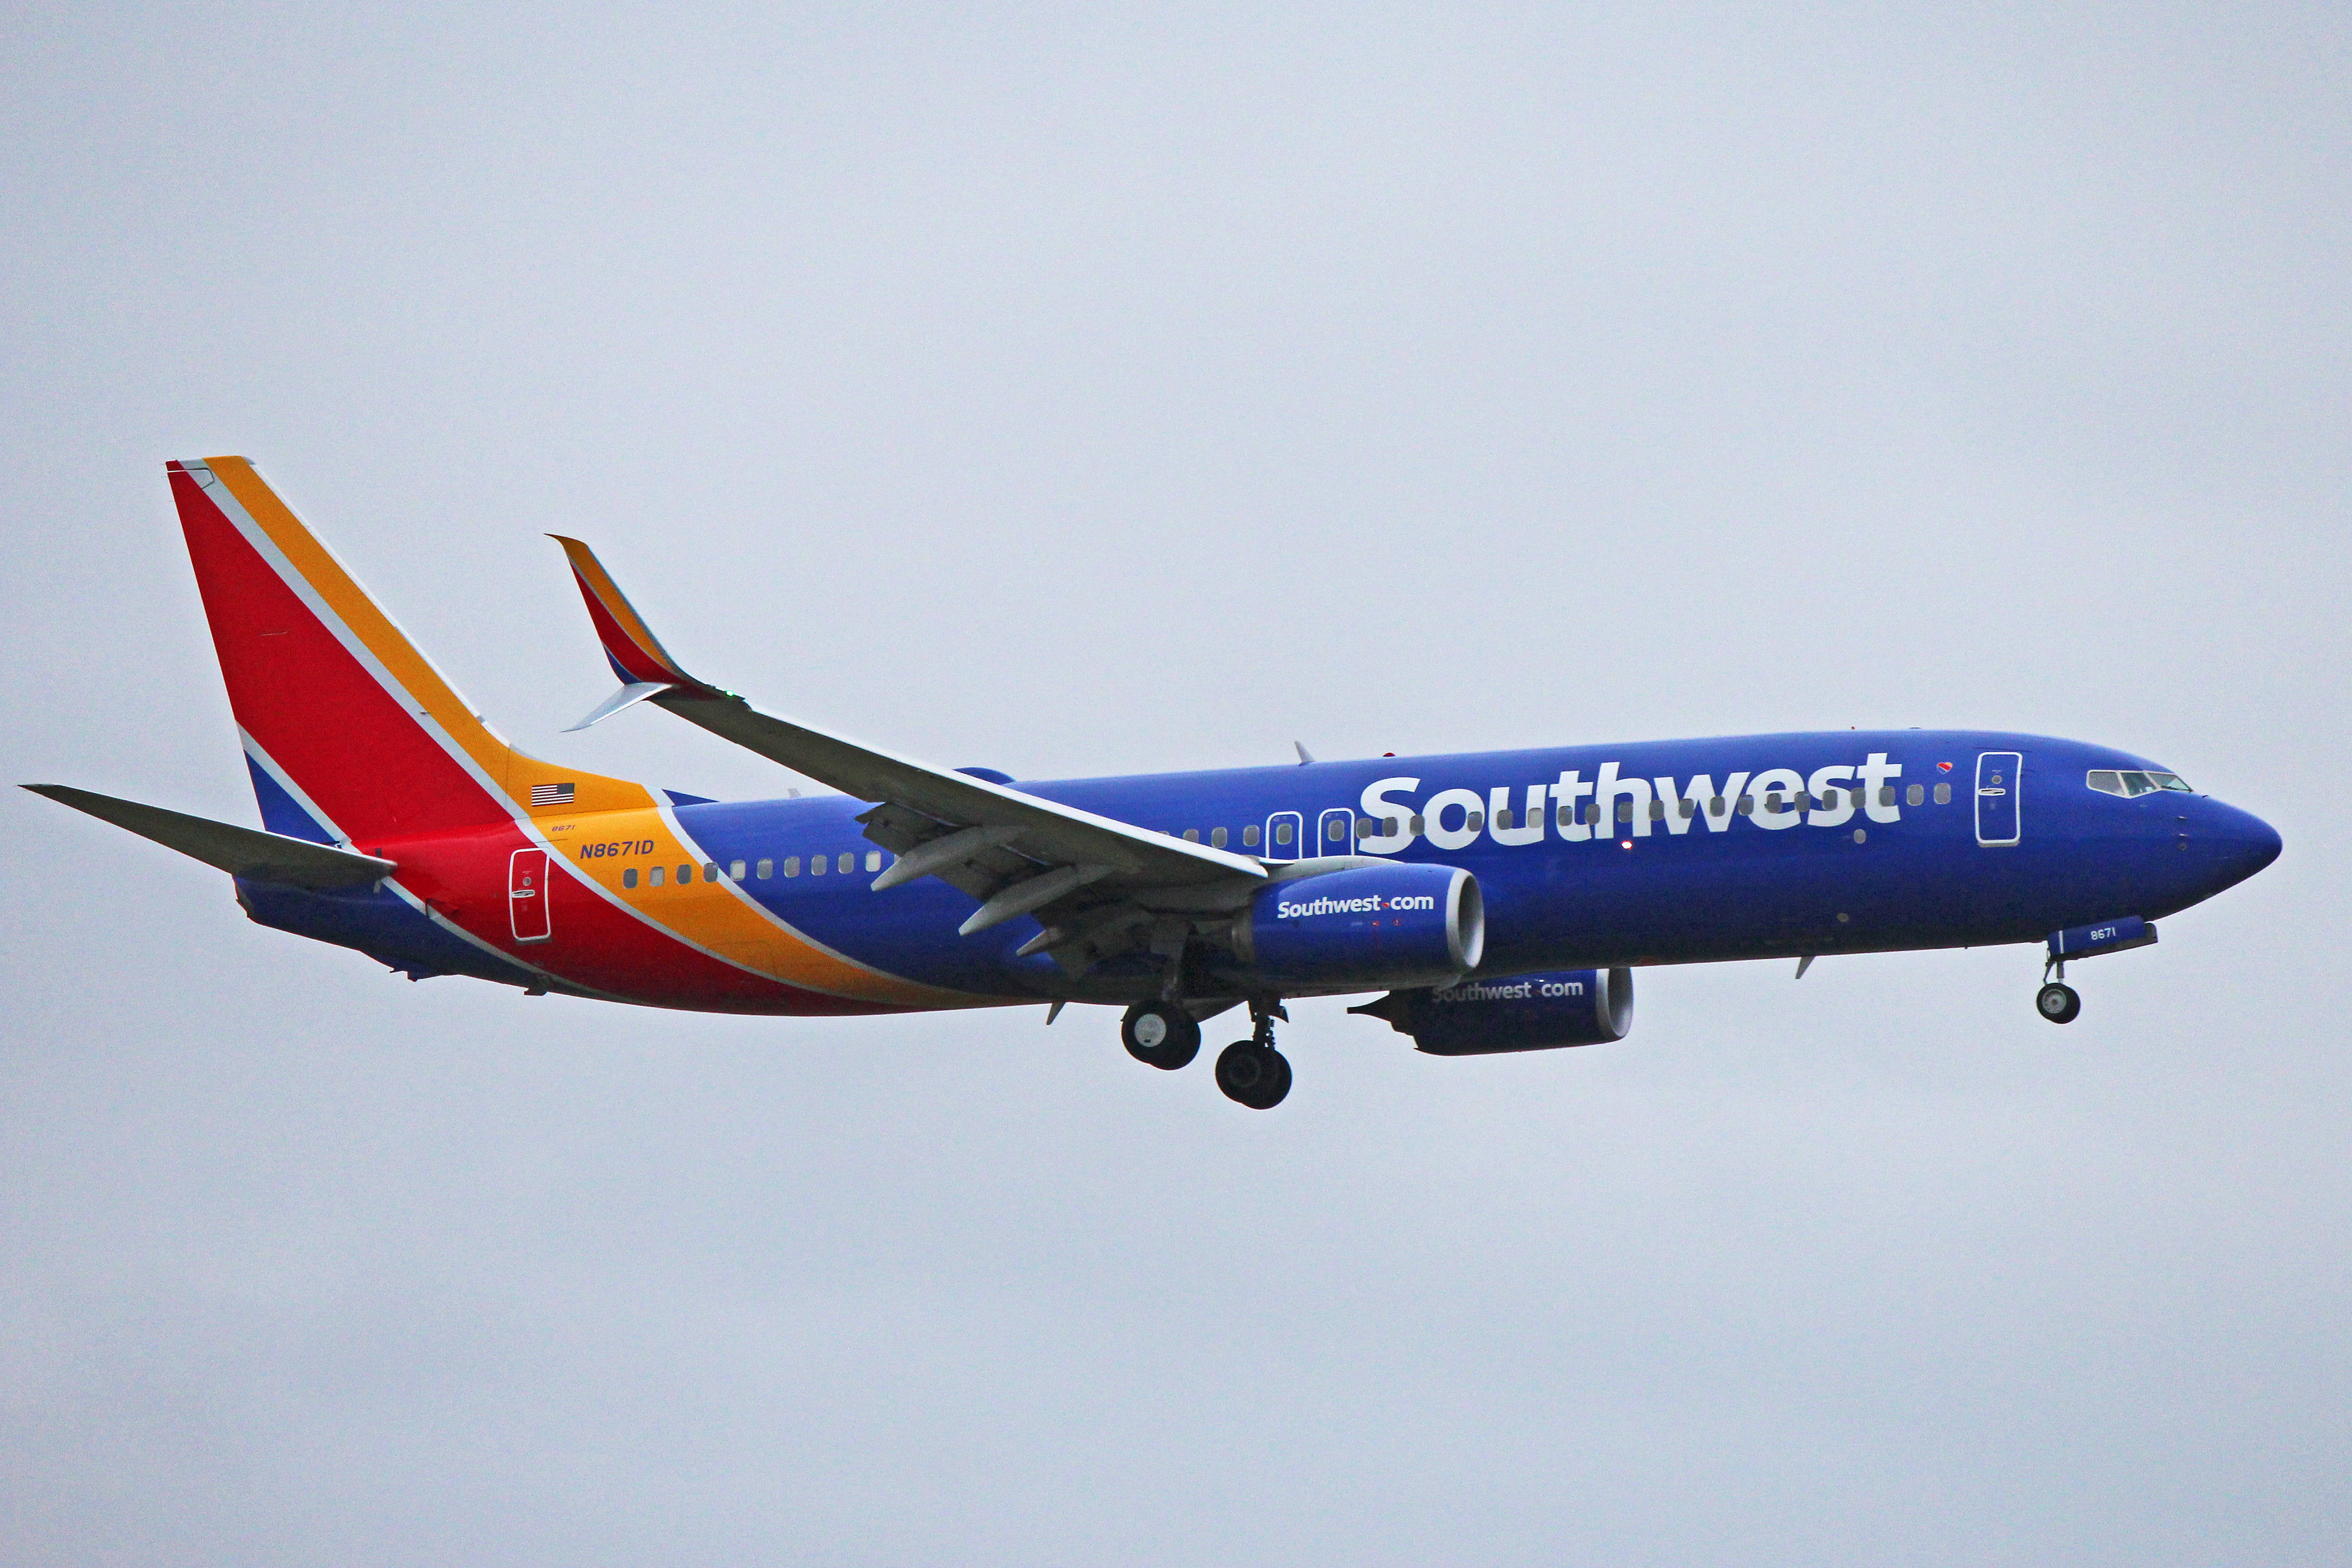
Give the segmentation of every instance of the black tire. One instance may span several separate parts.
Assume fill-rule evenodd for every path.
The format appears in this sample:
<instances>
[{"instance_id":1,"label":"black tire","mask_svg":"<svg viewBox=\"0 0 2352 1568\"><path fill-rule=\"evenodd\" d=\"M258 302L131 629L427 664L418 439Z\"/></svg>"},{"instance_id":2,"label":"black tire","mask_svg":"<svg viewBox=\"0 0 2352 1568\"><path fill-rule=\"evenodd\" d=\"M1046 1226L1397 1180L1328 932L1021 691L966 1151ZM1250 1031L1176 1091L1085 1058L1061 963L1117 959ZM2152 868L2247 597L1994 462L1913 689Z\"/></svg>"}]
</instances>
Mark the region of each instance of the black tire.
<instances>
[{"instance_id":1,"label":"black tire","mask_svg":"<svg viewBox=\"0 0 2352 1568\"><path fill-rule=\"evenodd\" d=\"M1282 1102L1293 1083L1290 1064L1278 1051L1245 1039L1229 1046L1219 1057L1214 1072L1220 1090L1236 1102L1253 1110L1269 1110Z\"/></svg>"},{"instance_id":2,"label":"black tire","mask_svg":"<svg viewBox=\"0 0 2352 1568\"><path fill-rule=\"evenodd\" d=\"M1183 1007L1170 1004L1152 1002L1131 1005L1121 1021L1121 1039L1127 1050L1135 1059L1162 1070L1175 1070L1188 1065L1197 1055L1201 1043L1200 1026Z\"/></svg>"},{"instance_id":3,"label":"black tire","mask_svg":"<svg viewBox=\"0 0 2352 1568\"><path fill-rule=\"evenodd\" d=\"M2081 999L2073 988L2062 983L2052 983L2042 987L2037 996L2037 1010L2042 1017L2055 1024L2065 1024L2074 1021L2081 1011Z\"/></svg>"},{"instance_id":4,"label":"black tire","mask_svg":"<svg viewBox=\"0 0 2352 1568\"><path fill-rule=\"evenodd\" d=\"M1277 1050L1268 1047L1265 1053L1271 1058L1274 1073L1268 1085L1252 1103L1252 1109L1270 1110L1281 1103L1290 1090L1293 1080L1292 1068L1286 1057Z\"/></svg>"}]
</instances>

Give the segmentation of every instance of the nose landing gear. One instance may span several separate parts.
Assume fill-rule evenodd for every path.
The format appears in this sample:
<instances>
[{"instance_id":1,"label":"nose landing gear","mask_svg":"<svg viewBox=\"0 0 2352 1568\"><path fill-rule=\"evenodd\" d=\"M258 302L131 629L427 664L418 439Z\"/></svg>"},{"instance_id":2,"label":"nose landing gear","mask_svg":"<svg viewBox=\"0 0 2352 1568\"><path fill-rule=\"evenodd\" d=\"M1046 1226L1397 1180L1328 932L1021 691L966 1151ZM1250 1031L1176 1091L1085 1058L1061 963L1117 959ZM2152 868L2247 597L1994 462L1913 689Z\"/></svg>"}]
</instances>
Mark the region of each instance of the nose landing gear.
<instances>
[{"instance_id":1,"label":"nose landing gear","mask_svg":"<svg viewBox=\"0 0 2352 1568\"><path fill-rule=\"evenodd\" d=\"M2036 1007L2041 1016L2053 1023L2065 1024L2074 1020L2081 1012L2081 1000L2074 989L2064 984L2064 959L2054 956L2045 963L2044 982L2037 994ZM2056 980L2052 978L2054 970Z\"/></svg>"}]
</instances>

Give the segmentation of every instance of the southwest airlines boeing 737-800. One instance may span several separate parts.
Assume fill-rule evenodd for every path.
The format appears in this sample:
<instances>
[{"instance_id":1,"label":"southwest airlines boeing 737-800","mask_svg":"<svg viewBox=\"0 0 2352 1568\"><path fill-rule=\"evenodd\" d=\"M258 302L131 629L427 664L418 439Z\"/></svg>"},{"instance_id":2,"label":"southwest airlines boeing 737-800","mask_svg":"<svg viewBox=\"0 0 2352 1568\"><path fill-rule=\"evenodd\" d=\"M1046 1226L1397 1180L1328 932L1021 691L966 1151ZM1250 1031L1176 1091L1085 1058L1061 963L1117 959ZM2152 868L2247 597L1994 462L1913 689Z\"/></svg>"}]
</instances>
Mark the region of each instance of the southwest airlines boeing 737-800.
<instances>
[{"instance_id":1,"label":"southwest airlines boeing 737-800","mask_svg":"<svg viewBox=\"0 0 2352 1568\"><path fill-rule=\"evenodd\" d=\"M1055 782L936 767L772 716L690 673L667 651L585 544L560 541L620 688L578 727L646 701L841 793L726 804L589 773L520 753L489 728L242 458L166 466L265 826L243 828L57 784L26 787L228 871L256 922L362 952L415 978L457 974L586 998L718 1012L814 1016L1080 1002L1122 1006L1127 1050L1161 1069L1191 1062L1209 1016L1246 1006L1254 1028L1216 1060L1218 1087L1245 1107L1279 1103L1292 1076L1272 1037L1286 998L1380 993L1359 1007L1441 1056L1612 1042L1630 1027L1633 967L1819 955L2039 942L2047 947L2038 1010L2063 1024L2080 1009L2065 964L2156 942L2154 923L2253 875L2280 853L2274 830L2143 758L2080 742L1997 732L1842 731L1347 762Z\"/></svg>"}]
</instances>

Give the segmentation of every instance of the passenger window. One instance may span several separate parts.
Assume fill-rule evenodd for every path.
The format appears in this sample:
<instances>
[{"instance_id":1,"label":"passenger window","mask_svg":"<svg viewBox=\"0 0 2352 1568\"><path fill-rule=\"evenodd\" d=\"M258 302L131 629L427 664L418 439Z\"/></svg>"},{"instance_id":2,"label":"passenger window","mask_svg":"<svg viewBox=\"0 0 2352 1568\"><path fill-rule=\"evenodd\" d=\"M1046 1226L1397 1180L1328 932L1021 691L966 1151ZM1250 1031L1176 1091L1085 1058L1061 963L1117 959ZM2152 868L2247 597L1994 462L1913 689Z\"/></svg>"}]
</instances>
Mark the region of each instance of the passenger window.
<instances>
[{"instance_id":1,"label":"passenger window","mask_svg":"<svg viewBox=\"0 0 2352 1568\"><path fill-rule=\"evenodd\" d=\"M1213 829L1210 836L1210 847L1221 848L1226 847L1228 840L1228 832L1226 828L1220 826Z\"/></svg>"},{"instance_id":2,"label":"passenger window","mask_svg":"<svg viewBox=\"0 0 2352 1568\"><path fill-rule=\"evenodd\" d=\"M1498 810L1495 815L1495 824L1497 827L1507 829L1515 826L1514 812L1508 807Z\"/></svg>"},{"instance_id":3,"label":"passenger window","mask_svg":"<svg viewBox=\"0 0 2352 1568\"><path fill-rule=\"evenodd\" d=\"M1601 820L1601 809L1597 803L1588 803L1581 807L1582 817L1586 826L1598 826Z\"/></svg>"},{"instance_id":4,"label":"passenger window","mask_svg":"<svg viewBox=\"0 0 2352 1568\"><path fill-rule=\"evenodd\" d=\"M1467 813L1465 826L1470 831L1475 832L1482 830L1485 826L1485 816L1483 812L1474 810Z\"/></svg>"},{"instance_id":5,"label":"passenger window","mask_svg":"<svg viewBox=\"0 0 2352 1568\"><path fill-rule=\"evenodd\" d=\"M1752 816L1756 808L1755 797L1751 795L1743 795L1738 799L1736 808L1736 814Z\"/></svg>"},{"instance_id":6,"label":"passenger window","mask_svg":"<svg viewBox=\"0 0 2352 1568\"><path fill-rule=\"evenodd\" d=\"M682 865L677 868L677 883L681 886L690 885L694 879L694 868L690 865Z\"/></svg>"},{"instance_id":7,"label":"passenger window","mask_svg":"<svg viewBox=\"0 0 2352 1568\"><path fill-rule=\"evenodd\" d=\"M1181 837L1185 841L1197 844L1202 841L1202 834L1199 828L1189 828L1182 831Z\"/></svg>"},{"instance_id":8,"label":"passenger window","mask_svg":"<svg viewBox=\"0 0 2352 1568\"><path fill-rule=\"evenodd\" d=\"M1710 798L1707 808L1709 815L1718 816L1724 815L1727 809L1726 797L1715 796Z\"/></svg>"},{"instance_id":9,"label":"passenger window","mask_svg":"<svg viewBox=\"0 0 2352 1568\"><path fill-rule=\"evenodd\" d=\"M787 858L783 863L782 869L784 877L788 879L797 878L801 874L802 867L801 858L795 856Z\"/></svg>"},{"instance_id":10,"label":"passenger window","mask_svg":"<svg viewBox=\"0 0 2352 1568\"><path fill-rule=\"evenodd\" d=\"M1557 808L1555 812L1555 826L1563 832L1571 823L1571 814L1570 808L1564 805Z\"/></svg>"},{"instance_id":11,"label":"passenger window","mask_svg":"<svg viewBox=\"0 0 2352 1568\"><path fill-rule=\"evenodd\" d=\"M1421 814L1413 814L1408 819L1409 831L1418 837L1425 832L1425 819Z\"/></svg>"},{"instance_id":12,"label":"passenger window","mask_svg":"<svg viewBox=\"0 0 2352 1568\"><path fill-rule=\"evenodd\" d=\"M638 886L639 873L636 868L630 868L624 870L621 883L625 889L634 889Z\"/></svg>"},{"instance_id":13,"label":"passenger window","mask_svg":"<svg viewBox=\"0 0 2352 1568\"><path fill-rule=\"evenodd\" d=\"M1933 797L1935 804L1940 805L1948 804L1951 797L1951 787L1948 783L1939 783L1934 786Z\"/></svg>"},{"instance_id":14,"label":"passenger window","mask_svg":"<svg viewBox=\"0 0 2352 1568\"><path fill-rule=\"evenodd\" d=\"M1690 819L1695 816L1697 803L1695 798L1684 798L1679 804L1679 816L1685 819Z\"/></svg>"},{"instance_id":15,"label":"passenger window","mask_svg":"<svg viewBox=\"0 0 2352 1568\"><path fill-rule=\"evenodd\" d=\"M1650 805L1649 816L1652 820L1661 820L1666 816L1665 803L1662 800L1653 798Z\"/></svg>"},{"instance_id":16,"label":"passenger window","mask_svg":"<svg viewBox=\"0 0 2352 1568\"><path fill-rule=\"evenodd\" d=\"M705 881L715 881L719 879L718 868L715 863L705 863L702 868L702 874Z\"/></svg>"},{"instance_id":17,"label":"passenger window","mask_svg":"<svg viewBox=\"0 0 2352 1568\"><path fill-rule=\"evenodd\" d=\"M1343 842L1347 835L1347 824L1343 821L1336 818L1327 823L1325 830L1327 841L1333 842Z\"/></svg>"},{"instance_id":18,"label":"passenger window","mask_svg":"<svg viewBox=\"0 0 2352 1568\"><path fill-rule=\"evenodd\" d=\"M1257 825L1245 826L1243 831L1243 842L1244 847L1257 847L1260 842L1261 831Z\"/></svg>"},{"instance_id":19,"label":"passenger window","mask_svg":"<svg viewBox=\"0 0 2352 1568\"><path fill-rule=\"evenodd\" d=\"M1916 807L1924 804L1925 796L1924 786L1915 784L1908 786L1906 793L1906 805ZM1891 795L1891 789L1885 793Z\"/></svg>"},{"instance_id":20,"label":"passenger window","mask_svg":"<svg viewBox=\"0 0 2352 1568\"><path fill-rule=\"evenodd\" d=\"M649 868L647 879L648 888L658 888L664 886L665 877L665 868L656 866Z\"/></svg>"},{"instance_id":21,"label":"passenger window","mask_svg":"<svg viewBox=\"0 0 2352 1568\"><path fill-rule=\"evenodd\" d=\"M747 867L745 860L738 858L732 861L730 869L730 879L739 883L745 879Z\"/></svg>"},{"instance_id":22,"label":"passenger window","mask_svg":"<svg viewBox=\"0 0 2352 1568\"><path fill-rule=\"evenodd\" d=\"M868 872L878 871L882 868L882 851L873 850L866 853L864 868Z\"/></svg>"},{"instance_id":23,"label":"passenger window","mask_svg":"<svg viewBox=\"0 0 2352 1568\"><path fill-rule=\"evenodd\" d=\"M838 858L836 868L840 873L848 874L854 869L856 857L853 853L844 852Z\"/></svg>"},{"instance_id":24,"label":"passenger window","mask_svg":"<svg viewBox=\"0 0 2352 1568\"><path fill-rule=\"evenodd\" d=\"M828 857L822 855L810 856L809 869L812 876L824 876L831 867Z\"/></svg>"},{"instance_id":25,"label":"passenger window","mask_svg":"<svg viewBox=\"0 0 2352 1568\"><path fill-rule=\"evenodd\" d=\"M1276 823L1275 832L1275 840L1277 845L1289 845L1293 840L1294 833L1293 825L1287 821Z\"/></svg>"},{"instance_id":26,"label":"passenger window","mask_svg":"<svg viewBox=\"0 0 2352 1568\"><path fill-rule=\"evenodd\" d=\"M1359 818L1356 824L1356 832L1359 838L1375 837L1382 832L1382 825L1370 818Z\"/></svg>"},{"instance_id":27,"label":"passenger window","mask_svg":"<svg viewBox=\"0 0 2352 1568\"><path fill-rule=\"evenodd\" d=\"M772 879L774 865L772 858L762 858L757 862L756 872L758 879Z\"/></svg>"}]
</instances>

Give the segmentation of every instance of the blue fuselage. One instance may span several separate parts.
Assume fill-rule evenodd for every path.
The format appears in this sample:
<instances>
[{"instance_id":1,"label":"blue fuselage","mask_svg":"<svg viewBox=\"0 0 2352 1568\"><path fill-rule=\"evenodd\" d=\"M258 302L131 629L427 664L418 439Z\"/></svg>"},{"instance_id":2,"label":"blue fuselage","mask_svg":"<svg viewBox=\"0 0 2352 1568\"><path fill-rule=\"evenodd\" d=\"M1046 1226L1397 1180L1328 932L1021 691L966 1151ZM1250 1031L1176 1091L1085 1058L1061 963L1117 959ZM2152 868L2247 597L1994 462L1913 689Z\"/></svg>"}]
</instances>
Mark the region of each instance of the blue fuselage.
<instances>
[{"instance_id":1,"label":"blue fuselage","mask_svg":"<svg viewBox=\"0 0 2352 1568\"><path fill-rule=\"evenodd\" d=\"M2251 814L2178 787L2126 797L2087 784L2092 770L2153 771L2147 761L2106 748L2032 735L1911 730L1780 734L1056 782L1023 781L1023 791L1124 821L1276 860L1353 856L1458 866L1475 874L1484 893L1487 936L1481 974L2022 942L2109 916L2166 916L2244 879L2277 856L2278 834ZM1146 994L1159 971L1148 954L1112 963L1076 986L1045 955L1013 956L1039 927L1027 918L965 939L955 934L973 900L934 879L873 893L859 801L823 798L680 806L677 820L713 860L774 867L743 886L793 927L864 964L929 984L988 997Z\"/></svg>"}]
</instances>

